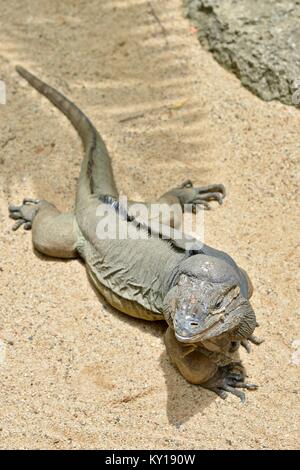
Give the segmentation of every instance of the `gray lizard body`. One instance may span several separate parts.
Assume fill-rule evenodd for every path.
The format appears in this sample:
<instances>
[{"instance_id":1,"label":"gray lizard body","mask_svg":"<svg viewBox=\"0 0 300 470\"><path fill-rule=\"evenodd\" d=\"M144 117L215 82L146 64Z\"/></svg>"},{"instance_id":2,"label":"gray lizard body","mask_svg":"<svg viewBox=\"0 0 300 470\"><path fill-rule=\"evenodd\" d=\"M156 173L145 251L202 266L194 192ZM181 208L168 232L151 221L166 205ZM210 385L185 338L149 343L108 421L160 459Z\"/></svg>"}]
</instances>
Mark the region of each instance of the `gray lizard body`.
<instances>
[{"instance_id":1,"label":"gray lizard body","mask_svg":"<svg viewBox=\"0 0 300 470\"><path fill-rule=\"evenodd\" d=\"M245 371L237 356L237 350L241 343L249 350L249 341L260 343L253 335L256 324L255 315L249 301L252 294L252 288L248 275L225 253L202 244L188 236L182 241L175 240L172 236L164 236L166 227L176 227L186 203L195 208L200 205L208 207L209 201L216 200L221 203L225 193L224 186L218 185L196 188L189 181L163 195L158 201L161 206L165 205L175 207L172 218L165 219L160 212L157 231L143 219L132 214L130 202L127 209L120 203L109 156L104 142L88 118L72 103L55 90L19 66L16 70L35 88L44 95L67 116L77 130L83 142L85 152L77 188L75 213L61 214L50 202L25 199L22 206L10 206L10 216L16 220L15 230L23 224L26 229L32 228L33 244L37 250L50 256L69 258L82 257L85 261L89 275L93 283L110 304L119 310L134 317L150 320L166 320L169 326L165 338L166 347L172 361L188 381L201 385L214 391L224 399L228 391L244 399L244 394L239 388L256 389L255 385L245 383ZM107 237L102 224L103 220L117 227L113 237ZM130 237L122 236L129 231Z\"/></svg>"}]
</instances>

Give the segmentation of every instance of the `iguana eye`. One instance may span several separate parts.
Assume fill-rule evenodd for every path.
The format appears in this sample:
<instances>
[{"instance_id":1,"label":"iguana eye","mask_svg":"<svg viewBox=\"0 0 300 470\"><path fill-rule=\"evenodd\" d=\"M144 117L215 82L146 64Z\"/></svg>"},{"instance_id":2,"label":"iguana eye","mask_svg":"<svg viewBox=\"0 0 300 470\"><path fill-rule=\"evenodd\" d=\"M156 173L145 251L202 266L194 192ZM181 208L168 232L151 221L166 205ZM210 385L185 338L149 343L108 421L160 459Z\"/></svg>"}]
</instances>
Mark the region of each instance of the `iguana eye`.
<instances>
[{"instance_id":1,"label":"iguana eye","mask_svg":"<svg viewBox=\"0 0 300 470\"><path fill-rule=\"evenodd\" d=\"M225 310L231 303L239 294L240 290L239 286L234 286L236 287L231 288L227 293L218 299L214 306L214 310L213 312L214 314L218 314Z\"/></svg>"},{"instance_id":2,"label":"iguana eye","mask_svg":"<svg viewBox=\"0 0 300 470\"><path fill-rule=\"evenodd\" d=\"M224 305L223 304L224 300L224 296L222 296L216 301L211 312L212 315L218 314L222 313L225 309Z\"/></svg>"}]
</instances>

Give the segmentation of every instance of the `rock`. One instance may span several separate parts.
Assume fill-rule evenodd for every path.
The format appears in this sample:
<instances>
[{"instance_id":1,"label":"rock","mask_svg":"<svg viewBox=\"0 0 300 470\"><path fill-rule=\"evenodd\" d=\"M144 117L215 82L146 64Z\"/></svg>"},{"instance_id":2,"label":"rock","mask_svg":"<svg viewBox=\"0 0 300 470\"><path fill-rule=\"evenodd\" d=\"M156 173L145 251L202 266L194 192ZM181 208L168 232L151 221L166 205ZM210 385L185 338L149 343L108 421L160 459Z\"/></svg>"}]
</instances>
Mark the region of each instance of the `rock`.
<instances>
[{"instance_id":1,"label":"rock","mask_svg":"<svg viewBox=\"0 0 300 470\"><path fill-rule=\"evenodd\" d=\"M268 101L276 99L286 104L299 105L300 99L300 1L275 0L185 0L187 8L187 15L198 26L198 36L202 45L211 52L219 63L236 74L244 85L264 100Z\"/></svg>"},{"instance_id":2,"label":"rock","mask_svg":"<svg viewBox=\"0 0 300 470\"><path fill-rule=\"evenodd\" d=\"M4 364L5 360L5 345L3 341L1 339L0 342L0 364Z\"/></svg>"},{"instance_id":3,"label":"rock","mask_svg":"<svg viewBox=\"0 0 300 470\"><path fill-rule=\"evenodd\" d=\"M292 354L291 363L295 365L300 365L300 339L294 339L292 343L292 347L295 351Z\"/></svg>"}]
</instances>

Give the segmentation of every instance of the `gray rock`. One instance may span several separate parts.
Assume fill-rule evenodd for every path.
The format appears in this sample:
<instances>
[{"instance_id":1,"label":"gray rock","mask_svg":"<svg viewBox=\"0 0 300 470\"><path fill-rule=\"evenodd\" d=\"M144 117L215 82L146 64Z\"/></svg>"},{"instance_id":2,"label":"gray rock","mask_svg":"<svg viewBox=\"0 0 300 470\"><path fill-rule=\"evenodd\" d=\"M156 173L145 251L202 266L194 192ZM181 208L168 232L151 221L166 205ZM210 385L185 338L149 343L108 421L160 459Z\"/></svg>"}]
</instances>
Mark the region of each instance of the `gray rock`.
<instances>
[{"instance_id":1,"label":"gray rock","mask_svg":"<svg viewBox=\"0 0 300 470\"><path fill-rule=\"evenodd\" d=\"M236 74L244 85L266 101L276 99L288 104L300 104L300 1L276 0L185 0L187 15L199 27L198 36L202 45L211 52L219 63Z\"/></svg>"},{"instance_id":2,"label":"gray rock","mask_svg":"<svg viewBox=\"0 0 300 470\"><path fill-rule=\"evenodd\" d=\"M292 354L291 363L295 365L300 365L300 339L294 339L292 343L292 347L295 351Z\"/></svg>"}]
</instances>

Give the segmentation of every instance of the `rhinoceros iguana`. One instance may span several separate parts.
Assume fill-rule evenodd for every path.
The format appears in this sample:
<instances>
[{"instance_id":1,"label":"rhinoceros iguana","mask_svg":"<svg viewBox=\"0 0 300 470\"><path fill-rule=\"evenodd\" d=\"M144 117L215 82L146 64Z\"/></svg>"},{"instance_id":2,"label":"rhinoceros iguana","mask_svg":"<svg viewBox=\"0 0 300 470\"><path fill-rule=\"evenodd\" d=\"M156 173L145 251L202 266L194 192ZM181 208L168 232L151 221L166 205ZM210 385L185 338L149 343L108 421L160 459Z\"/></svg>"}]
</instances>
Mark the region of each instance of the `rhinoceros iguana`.
<instances>
[{"instance_id":1,"label":"rhinoceros iguana","mask_svg":"<svg viewBox=\"0 0 300 470\"><path fill-rule=\"evenodd\" d=\"M75 211L71 213L62 213L52 204L46 201L26 198L21 206L9 205L10 216L17 221L14 226L14 231L23 224L25 229L32 229L33 246L40 252L53 257L64 258L83 258L92 282L97 289L112 306L128 315L147 320L166 320L168 327L165 336L166 348L172 362L189 382L200 385L215 392L224 399L229 391L244 401L245 395L241 388L252 390L257 389L256 385L245 382L245 371L237 355L238 348L242 345L249 351L250 347L249 341L259 345L261 340L252 335L257 325L254 312L249 301L253 289L247 274L225 253L186 237L181 240L162 235L167 227L176 227L176 221L188 204L194 209L201 205L209 209L209 201L222 202L226 192L222 184L194 188L190 180L160 196L159 206L176 207L172 215L165 218L162 211L158 211L159 227L153 230L144 218L140 219L131 212L131 202L126 208L122 205L115 183L110 158L104 142L91 122L71 101L18 65L17 72L66 115L78 132L82 140L85 152L77 188ZM105 218L106 223L118 223L114 236L103 236L104 230L101 223ZM123 237L124 230L132 236Z\"/></svg>"}]
</instances>

